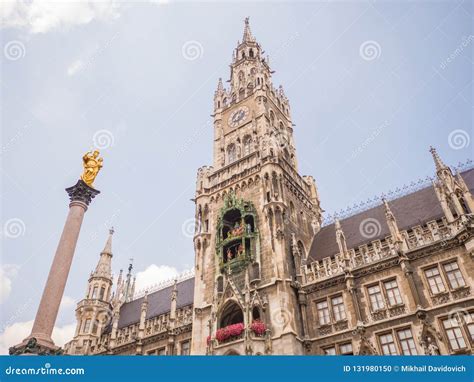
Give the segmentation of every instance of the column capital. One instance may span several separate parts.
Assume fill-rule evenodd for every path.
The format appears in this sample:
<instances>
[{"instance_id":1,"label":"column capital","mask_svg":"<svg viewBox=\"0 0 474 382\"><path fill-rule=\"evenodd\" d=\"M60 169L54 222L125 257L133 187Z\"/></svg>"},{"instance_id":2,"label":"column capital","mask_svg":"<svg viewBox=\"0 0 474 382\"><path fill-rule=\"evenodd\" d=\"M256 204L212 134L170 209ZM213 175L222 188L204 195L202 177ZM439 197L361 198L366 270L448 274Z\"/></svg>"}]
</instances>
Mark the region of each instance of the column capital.
<instances>
[{"instance_id":1,"label":"column capital","mask_svg":"<svg viewBox=\"0 0 474 382\"><path fill-rule=\"evenodd\" d=\"M87 207L95 196L97 196L100 192L100 191L88 186L84 181L80 179L74 186L65 189L68 194L72 204L76 202L83 203Z\"/></svg>"}]
</instances>

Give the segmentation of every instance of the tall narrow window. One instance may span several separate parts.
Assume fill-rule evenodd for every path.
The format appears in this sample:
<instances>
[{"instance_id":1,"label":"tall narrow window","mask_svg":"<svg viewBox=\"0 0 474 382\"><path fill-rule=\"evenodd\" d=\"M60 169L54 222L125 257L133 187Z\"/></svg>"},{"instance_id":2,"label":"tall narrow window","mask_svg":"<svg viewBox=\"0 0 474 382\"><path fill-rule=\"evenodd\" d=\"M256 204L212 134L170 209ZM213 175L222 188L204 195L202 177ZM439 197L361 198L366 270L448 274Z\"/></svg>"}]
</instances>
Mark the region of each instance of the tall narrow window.
<instances>
[{"instance_id":1,"label":"tall narrow window","mask_svg":"<svg viewBox=\"0 0 474 382\"><path fill-rule=\"evenodd\" d=\"M104 300L105 293L105 289L106 288L102 287L100 289L99 299L102 300Z\"/></svg>"},{"instance_id":2,"label":"tall narrow window","mask_svg":"<svg viewBox=\"0 0 474 382\"><path fill-rule=\"evenodd\" d=\"M236 159L236 148L234 144L232 144L228 146L227 151L228 162L229 164L235 161Z\"/></svg>"},{"instance_id":3,"label":"tall narrow window","mask_svg":"<svg viewBox=\"0 0 474 382\"><path fill-rule=\"evenodd\" d=\"M461 272L458 265L457 261L454 261L443 265L445 273L447 277L450 286L452 290L453 289L459 288L465 286L465 282Z\"/></svg>"},{"instance_id":4,"label":"tall narrow window","mask_svg":"<svg viewBox=\"0 0 474 382\"><path fill-rule=\"evenodd\" d=\"M189 355L190 353L190 343L189 341L185 341L181 343L181 355Z\"/></svg>"},{"instance_id":5,"label":"tall narrow window","mask_svg":"<svg viewBox=\"0 0 474 382\"><path fill-rule=\"evenodd\" d=\"M88 333L90 329L91 323L91 319L87 319L84 324L83 332L86 333Z\"/></svg>"},{"instance_id":6,"label":"tall narrow window","mask_svg":"<svg viewBox=\"0 0 474 382\"><path fill-rule=\"evenodd\" d=\"M381 335L380 334L379 338L383 354L386 355L397 355L396 347L392 333L389 333Z\"/></svg>"},{"instance_id":7,"label":"tall narrow window","mask_svg":"<svg viewBox=\"0 0 474 382\"><path fill-rule=\"evenodd\" d=\"M346 314L343 300L342 296L336 296L338 297L333 297L331 300L334 317L335 321L339 321L347 319L346 318Z\"/></svg>"},{"instance_id":8,"label":"tall narrow window","mask_svg":"<svg viewBox=\"0 0 474 382\"><path fill-rule=\"evenodd\" d=\"M441 276L438 268L437 266L432 268L425 270L425 275L429 285L432 294L436 294L441 293L445 291L445 287Z\"/></svg>"},{"instance_id":9,"label":"tall narrow window","mask_svg":"<svg viewBox=\"0 0 474 382\"><path fill-rule=\"evenodd\" d=\"M97 297L98 291L98 287L96 286L93 288L92 299L96 299Z\"/></svg>"},{"instance_id":10,"label":"tall narrow window","mask_svg":"<svg viewBox=\"0 0 474 382\"><path fill-rule=\"evenodd\" d=\"M445 330L451 349L456 351L462 349L466 348L466 344L460 327L458 323L455 319L450 318L443 320L443 326Z\"/></svg>"},{"instance_id":11,"label":"tall narrow window","mask_svg":"<svg viewBox=\"0 0 474 382\"><path fill-rule=\"evenodd\" d=\"M327 301L322 301L318 303L317 304L317 309L318 313L319 325L325 325L330 323L330 316L329 309Z\"/></svg>"},{"instance_id":12,"label":"tall narrow window","mask_svg":"<svg viewBox=\"0 0 474 382\"><path fill-rule=\"evenodd\" d=\"M399 330L397 333L401 348L404 355L417 355L417 352L411 329L407 329Z\"/></svg>"},{"instance_id":13,"label":"tall narrow window","mask_svg":"<svg viewBox=\"0 0 474 382\"><path fill-rule=\"evenodd\" d=\"M383 298L380 287L379 285L374 285L372 286L367 288L371 305L372 310L375 311L379 310L384 308L385 306Z\"/></svg>"},{"instance_id":14,"label":"tall narrow window","mask_svg":"<svg viewBox=\"0 0 474 382\"><path fill-rule=\"evenodd\" d=\"M251 144L252 140L250 136L245 136L243 141L244 151L244 155L249 155L251 152Z\"/></svg>"},{"instance_id":15,"label":"tall narrow window","mask_svg":"<svg viewBox=\"0 0 474 382\"><path fill-rule=\"evenodd\" d=\"M464 316L465 322L466 320L466 325L472 342L474 342L474 312L470 312L467 316Z\"/></svg>"},{"instance_id":16,"label":"tall narrow window","mask_svg":"<svg viewBox=\"0 0 474 382\"><path fill-rule=\"evenodd\" d=\"M399 289L396 280L392 280L384 282L384 288L385 288L389 306L393 306L398 305L403 303Z\"/></svg>"}]
</instances>

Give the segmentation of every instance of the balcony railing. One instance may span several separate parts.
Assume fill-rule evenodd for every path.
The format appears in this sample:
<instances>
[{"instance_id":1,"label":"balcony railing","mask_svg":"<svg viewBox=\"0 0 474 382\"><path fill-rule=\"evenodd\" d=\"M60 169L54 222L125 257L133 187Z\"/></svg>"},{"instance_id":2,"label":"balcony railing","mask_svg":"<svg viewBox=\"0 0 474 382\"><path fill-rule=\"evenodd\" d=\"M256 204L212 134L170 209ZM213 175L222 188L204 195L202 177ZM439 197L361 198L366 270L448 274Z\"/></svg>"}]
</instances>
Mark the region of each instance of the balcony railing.
<instances>
[{"instance_id":1,"label":"balcony railing","mask_svg":"<svg viewBox=\"0 0 474 382\"><path fill-rule=\"evenodd\" d=\"M409 251L418 249L436 243L441 243L455 236L465 225L465 218L461 217L448 224L444 218L438 221L430 221L424 225L416 226L408 230L401 232ZM391 236L381 240L377 240L349 250L350 266L354 269L386 259L397 255L393 247ZM334 256L325 258L319 261L312 262L309 267L305 267L306 277L308 282L313 282L338 275L343 274L345 265L342 254L335 254Z\"/></svg>"}]
</instances>

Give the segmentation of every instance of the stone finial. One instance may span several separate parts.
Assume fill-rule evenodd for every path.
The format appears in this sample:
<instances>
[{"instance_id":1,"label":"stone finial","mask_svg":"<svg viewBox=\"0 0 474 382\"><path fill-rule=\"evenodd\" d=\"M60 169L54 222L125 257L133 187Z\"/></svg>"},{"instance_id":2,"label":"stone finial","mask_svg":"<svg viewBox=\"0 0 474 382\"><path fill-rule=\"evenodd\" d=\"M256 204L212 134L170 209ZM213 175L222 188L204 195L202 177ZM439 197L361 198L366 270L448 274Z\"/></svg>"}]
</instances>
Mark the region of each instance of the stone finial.
<instances>
[{"instance_id":1,"label":"stone finial","mask_svg":"<svg viewBox=\"0 0 474 382\"><path fill-rule=\"evenodd\" d=\"M103 250L102 253L110 254L111 256L112 252L112 237L114 233L115 232L113 227L112 226L109 230L109 235Z\"/></svg>"},{"instance_id":2,"label":"stone finial","mask_svg":"<svg viewBox=\"0 0 474 382\"><path fill-rule=\"evenodd\" d=\"M218 83L217 89L217 93L223 92L224 88L223 85L222 78L219 78Z\"/></svg>"},{"instance_id":3,"label":"stone finial","mask_svg":"<svg viewBox=\"0 0 474 382\"><path fill-rule=\"evenodd\" d=\"M255 40L255 39L252 34L251 31L249 23L249 17L246 17L244 21L245 25L244 24L244 29L242 41L243 43L250 42L254 42Z\"/></svg>"},{"instance_id":4,"label":"stone finial","mask_svg":"<svg viewBox=\"0 0 474 382\"><path fill-rule=\"evenodd\" d=\"M391 234L395 242L399 243L403 241L402 237L399 230L395 217L389 206L388 201L384 198L382 198L382 200L384 208L386 220Z\"/></svg>"},{"instance_id":5,"label":"stone finial","mask_svg":"<svg viewBox=\"0 0 474 382\"><path fill-rule=\"evenodd\" d=\"M442 170L447 168L447 167L442 161L437 152L437 151L434 147L430 146L430 150L429 150L431 153L434 161L435 163L437 173L438 172Z\"/></svg>"},{"instance_id":6,"label":"stone finial","mask_svg":"<svg viewBox=\"0 0 474 382\"><path fill-rule=\"evenodd\" d=\"M346 255L348 251L345 236L340 223L339 219L336 218L335 221L336 238L339 250L339 253L344 256Z\"/></svg>"}]
</instances>

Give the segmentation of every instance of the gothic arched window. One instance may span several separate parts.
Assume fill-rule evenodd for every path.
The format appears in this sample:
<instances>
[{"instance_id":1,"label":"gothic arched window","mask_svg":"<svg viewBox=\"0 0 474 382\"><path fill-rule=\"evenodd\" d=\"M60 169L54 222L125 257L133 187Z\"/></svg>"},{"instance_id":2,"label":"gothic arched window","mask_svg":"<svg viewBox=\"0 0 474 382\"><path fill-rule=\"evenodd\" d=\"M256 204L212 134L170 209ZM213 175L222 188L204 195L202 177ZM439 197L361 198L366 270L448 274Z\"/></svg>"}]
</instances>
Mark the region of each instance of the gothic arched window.
<instances>
[{"instance_id":1,"label":"gothic arched window","mask_svg":"<svg viewBox=\"0 0 474 382\"><path fill-rule=\"evenodd\" d=\"M294 205L292 201L291 200L289 204L290 208L290 216L293 221L295 221L296 216L295 215L295 209Z\"/></svg>"},{"instance_id":2,"label":"gothic arched window","mask_svg":"<svg viewBox=\"0 0 474 382\"><path fill-rule=\"evenodd\" d=\"M272 126L274 126L275 119L275 115L273 111L271 109L270 114L270 121Z\"/></svg>"},{"instance_id":3,"label":"gothic arched window","mask_svg":"<svg viewBox=\"0 0 474 382\"><path fill-rule=\"evenodd\" d=\"M251 137L247 135L248 136L245 136L243 140L244 154L245 156L250 154L251 152L251 145L252 141Z\"/></svg>"},{"instance_id":4,"label":"gothic arched window","mask_svg":"<svg viewBox=\"0 0 474 382\"><path fill-rule=\"evenodd\" d=\"M235 161L236 159L236 148L235 144L230 144L227 149L227 156L228 162L229 164Z\"/></svg>"},{"instance_id":5,"label":"gothic arched window","mask_svg":"<svg viewBox=\"0 0 474 382\"><path fill-rule=\"evenodd\" d=\"M253 58L254 56L254 54L253 49L250 49L249 53L249 57Z\"/></svg>"},{"instance_id":6,"label":"gothic arched window","mask_svg":"<svg viewBox=\"0 0 474 382\"><path fill-rule=\"evenodd\" d=\"M237 303L233 302L229 302L222 312L220 322L220 328L223 328L229 325L240 323L243 323L243 314L242 310Z\"/></svg>"}]
</instances>

